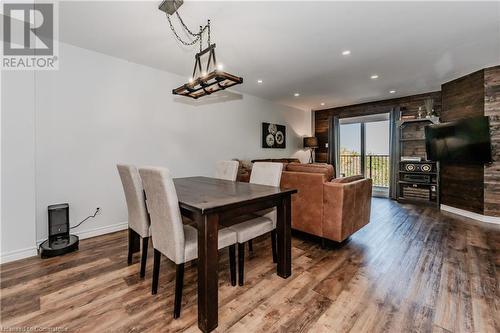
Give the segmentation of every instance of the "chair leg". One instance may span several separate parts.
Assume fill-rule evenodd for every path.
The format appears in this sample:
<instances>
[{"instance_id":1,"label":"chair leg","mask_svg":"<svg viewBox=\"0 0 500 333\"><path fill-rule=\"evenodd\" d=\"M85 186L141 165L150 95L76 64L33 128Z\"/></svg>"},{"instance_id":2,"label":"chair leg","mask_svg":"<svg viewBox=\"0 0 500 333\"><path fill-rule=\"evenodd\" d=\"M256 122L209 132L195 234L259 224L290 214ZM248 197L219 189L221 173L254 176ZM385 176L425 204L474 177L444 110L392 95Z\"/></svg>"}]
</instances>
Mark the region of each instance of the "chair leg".
<instances>
[{"instance_id":1,"label":"chair leg","mask_svg":"<svg viewBox=\"0 0 500 333\"><path fill-rule=\"evenodd\" d=\"M161 253L158 250L154 249L154 262L153 267L152 286L152 293L153 295L157 294L159 275L161 257Z\"/></svg>"},{"instance_id":2,"label":"chair leg","mask_svg":"<svg viewBox=\"0 0 500 333\"><path fill-rule=\"evenodd\" d=\"M253 245L252 240L249 240L248 243L248 248L250 252L253 252Z\"/></svg>"},{"instance_id":3,"label":"chair leg","mask_svg":"<svg viewBox=\"0 0 500 333\"><path fill-rule=\"evenodd\" d=\"M236 261L235 256L236 258L235 251L236 253L236 248L235 244L229 246L229 260L230 270L231 284L232 286L236 286Z\"/></svg>"},{"instance_id":4,"label":"chair leg","mask_svg":"<svg viewBox=\"0 0 500 333\"><path fill-rule=\"evenodd\" d=\"M133 253L138 252L140 249L140 237L135 231L130 228L128 228L128 256L127 263L130 265L132 262Z\"/></svg>"},{"instance_id":5,"label":"chair leg","mask_svg":"<svg viewBox=\"0 0 500 333\"><path fill-rule=\"evenodd\" d=\"M244 255L245 249L245 244L243 243L238 243L238 275L239 285L242 286L243 286L244 276L244 259L245 253Z\"/></svg>"},{"instance_id":6,"label":"chair leg","mask_svg":"<svg viewBox=\"0 0 500 333\"><path fill-rule=\"evenodd\" d=\"M174 310L174 319L176 319L180 317L181 308L182 296L183 283L184 273L184 263L180 264L176 264L176 276L175 289Z\"/></svg>"},{"instance_id":7,"label":"chair leg","mask_svg":"<svg viewBox=\"0 0 500 333\"><path fill-rule=\"evenodd\" d=\"M145 274L146 265L148 249L148 243L149 237L144 237L142 240L142 253L141 260L140 277L143 278L144 278Z\"/></svg>"},{"instance_id":8,"label":"chair leg","mask_svg":"<svg viewBox=\"0 0 500 333\"><path fill-rule=\"evenodd\" d=\"M277 235L275 230L272 230L271 233L272 251L273 263L277 263Z\"/></svg>"}]
</instances>

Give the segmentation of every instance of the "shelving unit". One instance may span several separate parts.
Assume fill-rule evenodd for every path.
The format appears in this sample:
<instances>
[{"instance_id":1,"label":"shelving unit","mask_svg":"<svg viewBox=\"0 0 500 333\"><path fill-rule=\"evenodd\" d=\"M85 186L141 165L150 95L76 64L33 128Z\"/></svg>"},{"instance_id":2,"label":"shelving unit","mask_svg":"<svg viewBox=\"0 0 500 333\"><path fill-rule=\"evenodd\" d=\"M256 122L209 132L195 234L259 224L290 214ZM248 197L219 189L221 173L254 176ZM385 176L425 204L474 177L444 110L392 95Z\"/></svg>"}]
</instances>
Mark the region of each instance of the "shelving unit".
<instances>
[{"instance_id":1,"label":"shelving unit","mask_svg":"<svg viewBox=\"0 0 500 333\"><path fill-rule=\"evenodd\" d=\"M397 198L399 202L412 202L432 204L439 206L439 162L427 161L425 150L424 126L439 123L439 118L433 116L432 118L410 119L399 120L397 123L399 130L399 152L398 161L403 156L413 156L420 157L421 161L417 162L405 161L399 161L399 167L397 189Z\"/></svg>"}]
</instances>

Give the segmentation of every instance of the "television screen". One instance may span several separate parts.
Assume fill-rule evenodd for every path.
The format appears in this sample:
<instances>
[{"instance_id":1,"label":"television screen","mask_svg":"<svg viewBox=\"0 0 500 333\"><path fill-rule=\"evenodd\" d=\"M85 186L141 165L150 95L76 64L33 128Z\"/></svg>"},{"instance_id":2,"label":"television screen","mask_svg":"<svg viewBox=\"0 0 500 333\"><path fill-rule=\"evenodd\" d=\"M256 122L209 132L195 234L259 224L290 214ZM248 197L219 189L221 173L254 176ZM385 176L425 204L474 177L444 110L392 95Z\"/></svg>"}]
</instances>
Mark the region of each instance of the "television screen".
<instances>
[{"instance_id":1,"label":"television screen","mask_svg":"<svg viewBox=\"0 0 500 333\"><path fill-rule=\"evenodd\" d=\"M434 161L449 162L451 163L456 162L471 164L487 163L492 161L491 150L491 141L489 127L489 118L484 116L466 119L458 121L426 126L425 131L427 159Z\"/></svg>"}]
</instances>

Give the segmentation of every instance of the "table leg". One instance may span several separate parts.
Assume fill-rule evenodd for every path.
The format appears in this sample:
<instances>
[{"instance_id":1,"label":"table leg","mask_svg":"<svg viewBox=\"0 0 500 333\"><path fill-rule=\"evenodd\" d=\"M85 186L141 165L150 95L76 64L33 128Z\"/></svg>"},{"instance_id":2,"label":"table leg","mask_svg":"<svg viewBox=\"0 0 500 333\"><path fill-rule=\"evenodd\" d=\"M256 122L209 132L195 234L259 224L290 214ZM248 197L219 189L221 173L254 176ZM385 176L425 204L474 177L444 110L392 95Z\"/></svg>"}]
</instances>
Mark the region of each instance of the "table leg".
<instances>
[{"instance_id":1,"label":"table leg","mask_svg":"<svg viewBox=\"0 0 500 333\"><path fill-rule=\"evenodd\" d=\"M278 254L277 273L280 277L287 278L291 275L291 195L287 195L282 199L277 207L277 249Z\"/></svg>"},{"instance_id":2,"label":"table leg","mask_svg":"<svg viewBox=\"0 0 500 333\"><path fill-rule=\"evenodd\" d=\"M219 218L218 214L212 214L208 215L203 215L196 218L198 229L198 325L201 331L205 332L209 332L216 328L218 324L218 231L218 226Z\"/></svg>"}]
</instances>

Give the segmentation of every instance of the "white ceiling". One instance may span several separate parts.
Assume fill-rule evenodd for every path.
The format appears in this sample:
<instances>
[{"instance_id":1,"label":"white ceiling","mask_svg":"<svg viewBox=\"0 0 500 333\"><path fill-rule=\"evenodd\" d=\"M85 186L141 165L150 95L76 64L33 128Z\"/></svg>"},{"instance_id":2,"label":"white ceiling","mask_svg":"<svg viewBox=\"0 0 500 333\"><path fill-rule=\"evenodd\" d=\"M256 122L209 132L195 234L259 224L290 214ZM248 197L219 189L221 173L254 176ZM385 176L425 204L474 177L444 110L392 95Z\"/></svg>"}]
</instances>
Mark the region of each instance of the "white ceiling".
<instances>
[{"instance_id":1,"label":"white ceiling","mask_svg":"<svg viewBox=\"0 0 500 333\"><path fill-rule=\"evenodd\" d=\"M439 90L442 83L481 68L500 64L500 2L313 2L307 1L285 2L239 2L187 1L179 10L186 23L194 29L211 18L213 39L217 46L217 57L227 71L243 77L245 81L236 90L306 110L323 108ZM196 48L182 46L173 36L163 12L157 9L159 1L135 1L117 2L92 1L88 2L61 2L59 7L60 39L64 42L182 75L188 79L193 67ZM347 49L351 51L351 56L343 56L341 52ZM371 74L378 74L380 79L370 80ZM300 97L293 97L294 92L300 92ZM257 84L257 79L263 79L263 84ZM396 90L395 95L388 92L392 89Z\"/></svg>"}]
</instances>

